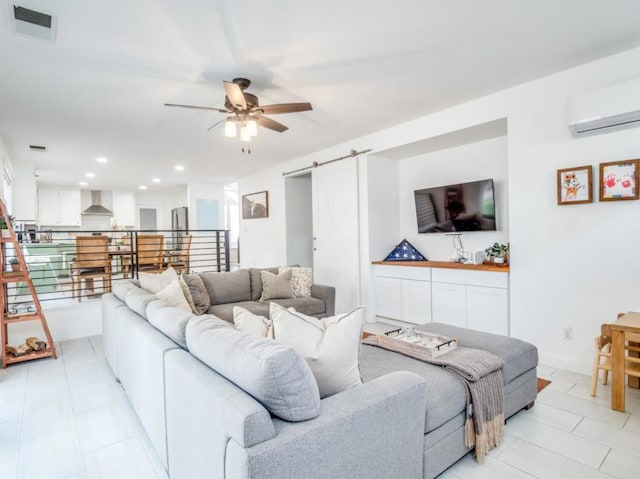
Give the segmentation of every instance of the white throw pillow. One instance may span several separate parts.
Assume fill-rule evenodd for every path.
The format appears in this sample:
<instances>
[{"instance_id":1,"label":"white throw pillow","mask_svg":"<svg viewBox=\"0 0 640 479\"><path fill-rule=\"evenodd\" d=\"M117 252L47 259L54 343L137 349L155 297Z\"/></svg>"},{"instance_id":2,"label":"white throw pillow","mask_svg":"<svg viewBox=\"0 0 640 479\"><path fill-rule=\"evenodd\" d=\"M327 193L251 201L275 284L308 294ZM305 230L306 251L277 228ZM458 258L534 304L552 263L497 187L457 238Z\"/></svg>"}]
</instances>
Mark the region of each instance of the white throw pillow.
<instances>
[{"instance_id":1,"label":"white throw pillow","mask_svg":"<svg viewBox=\"0 0 640 479\"><path fill-rule=\"evenodd\" d=\"M272 323L270 319L253 313L246 309L241 307L235 306L233 309L233 318L236 329L242 331L246 332L255 336L273 338L272 327Z\"/></svg>"},{"instance_id":2,"label":"white throw pillow","mask_svg":"<svg viewBox=\"0 0 640 479\"><path fill-rule=\"evenodd\" d=\"M318 384L321 397L326 397L361 384L361 380L358 363L358 357L364 318L364 307L359 307L348 313L320 319L289 310L275 303L270 303L270 316L273 326L274 339L287 344L294 348L308 363Z\"/></svg>"},{"instance_id":3,"label":"white throw pillow","mask_svg":"<svg viewBox=\"0 0 640 479\"><path fill-rule=\"evenodd\" d=\"M189 312L193 312L188 302L185 298L179 279L177 278L163 289L155 294L156 298L164 302L165 304L179 308Z\"/></svg>"},{"instance_id":4,"label":"white throw pillow","mask_svg":"<svg viewBox=\"0 0 640 479\"><path fill-rule=\"evenodd\" d=\"M157 293L163 289L176 279L178 276L174 269L170 267L167 270L160 274L147 273L141 272L139 273L140 287L152 293Z\"/></svg>"},{"instance_id":5,"label":"white throw pillow","mask_svg":"<svg viewBox=\"0 0 640 479\"><path fill-rule=\"evenodd\" d=\"M307 297L311 296L311 287L313 283L313 277L312 268L308 267L292 267L284 266L279 268L279 274L290 270L292 271L291 282L292 291L294 298L301 297Z\"/></svg>"}]
</instances>

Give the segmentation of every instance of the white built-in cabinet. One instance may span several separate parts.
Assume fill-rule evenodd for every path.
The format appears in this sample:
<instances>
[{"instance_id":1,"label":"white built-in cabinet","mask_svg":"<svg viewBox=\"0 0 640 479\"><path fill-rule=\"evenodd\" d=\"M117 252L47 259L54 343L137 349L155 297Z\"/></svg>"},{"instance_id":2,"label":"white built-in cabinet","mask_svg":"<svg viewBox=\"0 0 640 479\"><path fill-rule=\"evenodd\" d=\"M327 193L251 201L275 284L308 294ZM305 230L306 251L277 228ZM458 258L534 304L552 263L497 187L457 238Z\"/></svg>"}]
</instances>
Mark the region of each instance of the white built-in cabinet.
<instances>
[{"instance_id":1,"label":"white built-in cabinet","mask_svg":"<svg viewBox=\"0 0 640 479\"><path fill-rule=\"evenodd\" d=\"M79 190L66 190L38 189L38 223L42 226L80 226L81 222L81 203Z\"/></svg>"},{"instance_id":2,"label":"white built-in cabinet","mask_svg":"<svg viewBox=\"0 0 640 479\"><path fill-rule=\"evenodd\" d=\"M376 314L381 320L388 319L417 324L433 321L498 334L509 335L509 275L508 271L484 270L477 268L464 269L439 267L437 262L430 262L433 266L418 267L412 266L382 265L378 264L374 266L377 304Z\"/></svg>"},{"instance_id":3,"label":"white built-in cabinet","mask_svg":"<svg viewBox=\"0 0 640 479\"><path fill-rule=\"evenodd\" d=\"M431 286L430 282L431 272L430 268L417 268L394 266L376 266L376 295L377 305L376 314L381 317L417 324L423 324L431 321Z\"/></svg>"}]
</instances>

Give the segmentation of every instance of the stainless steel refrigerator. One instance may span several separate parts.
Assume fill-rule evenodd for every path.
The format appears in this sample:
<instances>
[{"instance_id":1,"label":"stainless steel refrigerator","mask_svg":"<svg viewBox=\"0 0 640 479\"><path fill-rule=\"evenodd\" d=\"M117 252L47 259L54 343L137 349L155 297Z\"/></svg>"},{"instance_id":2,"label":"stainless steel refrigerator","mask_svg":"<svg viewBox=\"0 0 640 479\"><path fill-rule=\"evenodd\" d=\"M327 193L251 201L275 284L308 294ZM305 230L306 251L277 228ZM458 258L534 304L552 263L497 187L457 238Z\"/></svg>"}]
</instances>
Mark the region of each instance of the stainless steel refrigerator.
<instances>
[{"instance_id":1,"label":"stainless steel refrigerator","mask_svg":"<svg viewBox=\"0 0 640 479\"><path fill-rule=\"evenodd\" d=\"M171 210L172 226L172 230L177 233L177 236L185 235L189 233L188 216L188 207L178 207Z\"/></svg>"}]
</instances>

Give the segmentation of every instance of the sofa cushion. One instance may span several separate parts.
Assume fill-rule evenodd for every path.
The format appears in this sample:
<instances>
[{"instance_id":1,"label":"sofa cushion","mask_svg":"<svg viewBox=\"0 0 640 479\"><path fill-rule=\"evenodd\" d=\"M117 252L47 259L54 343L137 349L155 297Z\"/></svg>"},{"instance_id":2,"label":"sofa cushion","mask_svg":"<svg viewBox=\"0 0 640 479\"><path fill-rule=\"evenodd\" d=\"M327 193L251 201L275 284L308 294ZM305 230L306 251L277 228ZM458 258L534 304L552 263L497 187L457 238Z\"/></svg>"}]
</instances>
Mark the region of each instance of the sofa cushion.
<instances>
[{"instance_id":1,"label":"sofa cushion","mask_svg":"<svg viewBox=\"0 0 640 479\"><path fill-rule=\"evenodd\" d=\"M270 319L264 316L255 314L244 308L237 306L233 306L233 322L236 329L253 335L259 337L272 337L272 323Z\"/></svg>"},{"instance_id":2,"label":"sofa cushion","mask_svg":"<svg viewBox=\"0 0 640 479\"><path fill-rule=\"evenodd\" d=\"M189 321L196 316L190 311L186 311L183 309L167 305L160 300L156 300L150 302L147 306L147 316L150 323L183 348L187 348L185 336L186 327Z\"/></svg>"},{"instance_id":3,"label":"sofa cushion","mask_svg":"<svg viewBox=\"0 0 640 479\"><path fill-rule=\"evenodd\" d=\"M132 282L130 279L126 279L119 281L113 281L112 291L117 298L126 303L126 296L130 290L139 290L139 287Z\"/></svg>"},{"instance_id":4,"label":"sofa cushion","mask_svg":"<svg viewBox=\"0 0 640 479\"><path fill-rule=\"evenodd\" d=\"M274 274L278 274L278 267L272 267L270 268L250 268L249 271L250 275L251 297L251 301L258 301L262 294L263 287L261 275L261 271L266 271L270 272Z\"/></svg>"},{"instance_id":5,"label":"sofa cushion","mask_svg":"<svg viewBox=\"0 0 640 479\"><path fill-rule=\"evenodd\" d=\"M358 355L364 319L364 307L357 308L348 313L320 319L289 310L275 303L271 303L270 312L275 340L292 346L308 363L318 384L321 397L329 396L361 384L361 380L358 365Z\"/></svg>"},{"instance_id":6,"label":"sofa cushion","mask_svg":"<svg viewBox=\"0 0 640 479\"><path fill-rule=\"evenodd\" d=\"M174 281L178 276L173 268L169 268L160 274L139 272L140 287L152 293L157 293Z\"/></svg>"},{"instance_id":7,"label":"sofa cushion","mask_svg":"<svg viewBox=\"0 0 640 479\"><path fill-rule=\"evenodd\" d=\"M291 280L292 272L289 270L279 274L274 274L267 271L262 271L261 273L263 288L262 294L259 301L263 302L267 300L285 298L293 298Z\"/></svg>"},{"instance_id":8,"label":"sofa cushion","mask_svg":"<svg viewBox=\"0 0 640 479\"><path fill-rule=\"evenodd\" d=\"M313 283L313 275L312 268L308 267L294 267L284 266L279 268L279 273L291 270L292 274L291 281L292 292L294 298L311 296L311 287Z\"/></svg>"},{"instance_id":9,"label":"sofa cushion","mask_svg":"<svg viewBox=\"0 0 640 479\"><path fill-rule=\"evenodd\" d=\"M160 300L167 305L175 307L187 312L192 313L192 310L185 296L178 277L171 282L171 283L161 290L155 293L156 298Z\"/></svg>"},{"instance_id":10,"label":"sofa cushion","mask_svg":"<svg viewBox=\"0 0 640 479\"><path fill-rule=\"evenodd\" d=\"M433 365L390 351L374 346L363 344L360 351L359 360L360 372L365 383L386 374L398 371L409 371L417 374L425 379L427 386L427 405L425 413L425 433L432 431L462 412L466 406L466 394L464 384L451 373L438 366Z\"/></svg>"},{"instance_id":11,"label":"sofa cushion","mask_svg":"<svg viewBox=\"0 0 640 479\"><path fill-rule=\"evenodd\" d=\"M187 285L191 294L196 310L196 314L204 314L211 306L211 302L209 294L200 275L195 273L193 274L184 274L182 277Z\"/></svg>"},{"instance_id":12,"label":"sofa cushion","mask_svg":"<svg viewBox=\"0 0 640 479\"><path fill-rule=\"evenodd\" d=\"M303 314L316 316L325 314L325 303L321 300L311 297L304 298L280 299L265 302L251 301L246 301L235 303L212 305L206 313L215 315L222 319L229 321L233 321L233 307L239 306L250 311L251 313L267 317L269 316L269 305L271 302L276 303L286 308L293 308L297 311Z\"/></svg>"},{"instance_id":13,"label":"sofa cushion","mask_svg":"<svg viewBox=\"0 0 640 479\"><path fill-rule=\"evenodd\" d=\"M214 272L205 273L201 273L201 278L208 293L212 305L238 302L243 301L249 301L251 297L250 280L249 271L245 269L240 269L235 271L218 273Z\"/></svg>"},{"instance_id":14,"label":"sofa cushion","mask_svg":"<svg viewBox=\"0 0 640 479\"><path fill-rule=\"evenodd\" d=\"M152 293L140 288L136 288L134 289L130 289L126 297L125 301L128 307L139 315L146 319L147 319L146 312L146 308L149 302L157 300L156 296Z\"/></svg>"},{"instance_id":15,"label":"sofa cushion","mask_svg":"<svg viewBox=\"0 0 640 479\"><path fill-rule=\"evenodd\" d=\"M492 353L503 359L504 363L502 371L505 385L522 374L537 366L538 362L538 352L535 346L519 339L463 328L441 323L428 323L418 327L417 329L456 338L459 346L481 349Z\"/></svg>"},{"instance_id":16,"label":"sofa cushion","mask_svg":"<svg viewBox=\"0 0 640 479\"><path fill-rule=\"evenodd\" d=\"M188 323L186 331L186 341L190 352L199 359L252 396L274 415L288 421L303 421L317 417L320 413L320 399L317 384L307 363L289 346L279 342L264 338L259 338L223 325L224 321L214 318L195 317Z\"/></svg>"},{"instance_id":17,"label":"sofa cushion","mask_svg":"<svg viewBox=\"0 0 640 479\"><path fill-rule=\"evenodd\" d=\"M307 315L319 315L325 313L325 302L319 299L311 297L302 297L300 298L271 300L271 302L276 303L286 308L293 308L298 312Z\"/></svg>"}]
</instances>

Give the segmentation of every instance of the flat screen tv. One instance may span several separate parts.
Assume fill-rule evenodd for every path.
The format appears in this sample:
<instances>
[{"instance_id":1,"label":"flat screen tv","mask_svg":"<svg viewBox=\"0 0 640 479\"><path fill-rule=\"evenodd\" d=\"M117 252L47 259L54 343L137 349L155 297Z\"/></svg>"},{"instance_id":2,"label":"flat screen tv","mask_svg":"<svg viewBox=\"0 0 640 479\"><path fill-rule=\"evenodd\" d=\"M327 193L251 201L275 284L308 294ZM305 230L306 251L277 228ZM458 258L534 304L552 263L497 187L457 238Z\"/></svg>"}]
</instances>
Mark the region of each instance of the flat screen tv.
<instances>
[{"instance_id":1,"label":"flat screen tv","mask_svg":"<svg viewBox=\"0 0 640 479\"><path fill-rule=\"evenodd\" d=\"M457 232L496 230L494 189L492 179L422 189L414 191L417 219L418 233L426 233Z\"/></svg>"}]
</instances>

